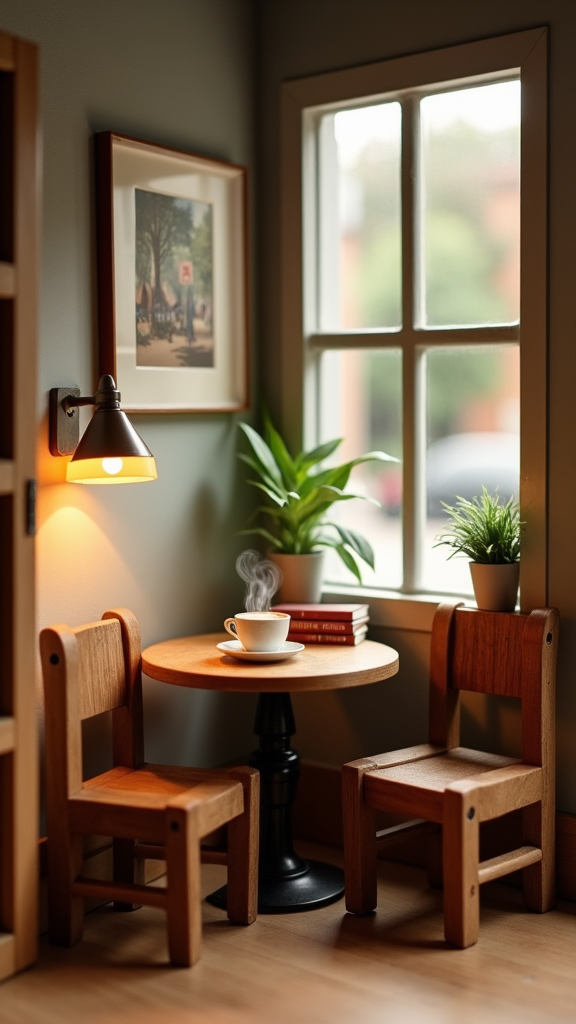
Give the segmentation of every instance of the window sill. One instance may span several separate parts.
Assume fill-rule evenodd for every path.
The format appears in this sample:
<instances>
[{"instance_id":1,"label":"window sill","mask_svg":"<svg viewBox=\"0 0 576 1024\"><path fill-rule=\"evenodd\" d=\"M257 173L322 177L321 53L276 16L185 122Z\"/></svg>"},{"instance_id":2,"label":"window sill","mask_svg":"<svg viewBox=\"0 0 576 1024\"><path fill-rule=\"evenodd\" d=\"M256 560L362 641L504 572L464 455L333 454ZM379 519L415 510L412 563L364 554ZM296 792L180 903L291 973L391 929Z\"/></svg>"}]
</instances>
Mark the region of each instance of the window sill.
<instances>
[{"instance_id":1,"label":"window sill","mask_svg":"<svg viewBox=\"0 0 576 1024\"><path fill-rule=\"evenodd\" d=\"M418 593L408 595L395 591L389 591L358 586L348 586L341 584L326 584L321 598L325 602L364 602L370 605L370 625L416 632L431 632L433 617L439 603L453 599L461 601L472 606L474 602L472 595L457 595Z\"/></svg>"}]
</instances>

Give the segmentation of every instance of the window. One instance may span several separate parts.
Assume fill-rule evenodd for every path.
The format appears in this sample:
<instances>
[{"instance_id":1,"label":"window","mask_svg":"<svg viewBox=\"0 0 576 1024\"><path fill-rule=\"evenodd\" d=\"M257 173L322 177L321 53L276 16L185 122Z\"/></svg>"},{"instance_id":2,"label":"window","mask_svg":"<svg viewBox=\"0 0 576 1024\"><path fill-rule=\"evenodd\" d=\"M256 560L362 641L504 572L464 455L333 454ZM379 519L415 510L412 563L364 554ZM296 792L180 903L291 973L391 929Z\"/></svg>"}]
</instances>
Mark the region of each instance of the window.
<instances>
[{"instance_id":1,"label":"window","mask_svg":"<svg viewBox=\"0 0 576 1024\"><path fill-rule=\"evenodd\" d=\"M521 589L523 606L539 604L546 598L546 262L545 29L287 83L283 98L283 339L285 428L294 439L312 443L343 435L347 455L380 447L402 458L401 465L375 470L369 463L354 483L383 504L347 503L344 515L371 539L377 558L376 572L364 574L367 586L406 595L471 592L467 565L432 546L443 523L441 502L478 493L482 483L506 496L520 496L526 529L523 547ZM350 585L336 561L330 568L332 588Z\"/></svg>"}]
</instances>

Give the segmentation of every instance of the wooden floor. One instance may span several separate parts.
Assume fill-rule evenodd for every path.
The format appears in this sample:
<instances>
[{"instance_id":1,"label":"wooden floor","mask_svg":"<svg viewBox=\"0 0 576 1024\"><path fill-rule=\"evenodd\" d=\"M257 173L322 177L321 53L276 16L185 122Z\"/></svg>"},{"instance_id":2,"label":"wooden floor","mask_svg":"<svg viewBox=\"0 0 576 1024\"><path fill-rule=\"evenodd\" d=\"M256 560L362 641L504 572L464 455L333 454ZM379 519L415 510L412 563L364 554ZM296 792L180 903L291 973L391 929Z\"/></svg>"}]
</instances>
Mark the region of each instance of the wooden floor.
<instances>
[{"instance_id":1,"label":"wooden floor","mask_svg":"<svg viewBox=\"0 0 576 1024\"><path fill-rule=\"evenodd\" d=\"M497 884L483 887L480 942L464 952L444 945L440 893L428 888L422 870L382 863L379 909L374 916L360 919L345 914L342 901L312 913L261 917L250 928L229 927L222 912L204 903L204 946L201 961L191 970L168 967L163 913L150 908L123 915L107 907L87 915L84 942L70 950L55 949L42 940L39 965L0 987L0 1024L223 1024L391 1024L413 1022L429 1024L521 1024L576 1020L576 904L566 903L544 916L524 912L519 891ZM204 867L204 892L221 884L224 868ZM305 853L338 863L339 851L307 847Z\"/></svg>"}]
</instances>

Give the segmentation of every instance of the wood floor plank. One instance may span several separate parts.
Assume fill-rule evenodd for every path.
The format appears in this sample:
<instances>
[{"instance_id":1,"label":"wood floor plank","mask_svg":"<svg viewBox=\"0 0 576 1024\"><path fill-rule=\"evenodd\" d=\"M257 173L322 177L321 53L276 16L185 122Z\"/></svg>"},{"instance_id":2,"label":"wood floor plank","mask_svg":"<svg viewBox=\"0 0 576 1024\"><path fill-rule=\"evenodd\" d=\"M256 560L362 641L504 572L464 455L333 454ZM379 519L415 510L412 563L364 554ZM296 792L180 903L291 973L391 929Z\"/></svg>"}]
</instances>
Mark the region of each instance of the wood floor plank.
<instances>
[{"instance_id":1,"label":"wood floor plank","mask_svg":"<svg viewBox=\"0 0 576 1024\"><path fill-rule=\"evenodd\" d=\"M525 911L518 890L492 883L483 888L479 945L463 950L452 949L443 942L442 893L428 887L424 870L383 862L379 864L379 906L376 914L361 918L345 914L343 901L309 913L261 916L250 928L229 926L223 912L203 903L203 953L195 968L178 970L168 967L164 916L160 910L148 908L120 915L107 906L86 917L84 942L68 950L57 949L42 941L38 966L2 986L0 1000L2 1024L59 1024L67 1020L91 1024L265 1024L405 1024L409 1022L436 1024L465 1019L467 1024L541 1024L574 1020L573 962L576 943L576 908L567 903L543 916ZM211 865L202 868L204 894L224 881L225 868ZM306 847L303 853L339 863L337 850Z\"/></svg>"}]
</instances>

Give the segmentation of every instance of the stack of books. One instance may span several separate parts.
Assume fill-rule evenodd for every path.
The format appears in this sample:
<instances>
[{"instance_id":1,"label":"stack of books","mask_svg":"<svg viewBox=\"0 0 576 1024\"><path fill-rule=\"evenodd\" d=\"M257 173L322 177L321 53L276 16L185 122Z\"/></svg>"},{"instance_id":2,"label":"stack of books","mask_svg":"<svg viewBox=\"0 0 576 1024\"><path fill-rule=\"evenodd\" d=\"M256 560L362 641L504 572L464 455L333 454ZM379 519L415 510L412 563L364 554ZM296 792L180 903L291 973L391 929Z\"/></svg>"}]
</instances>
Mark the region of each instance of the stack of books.
<instances>
[{"instance_id":1,"label":"stack of books","mask_svg":"<svg viewBox=\"0 0 576 1024\"><path fill-rule=\"evenodd\" d=\"M293 604L287 603L273 606L272 610L287 613L291 616L290 630L286 640L309 644L330 644L356 646L366 637L369 619L369 609L367 604Z\"/></svg>"}]
</instances>

